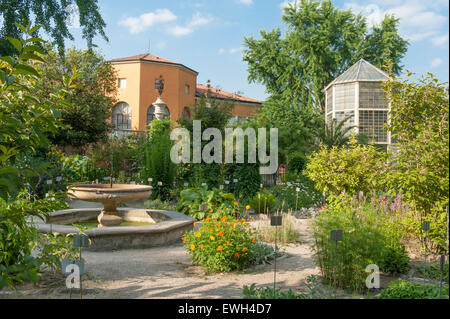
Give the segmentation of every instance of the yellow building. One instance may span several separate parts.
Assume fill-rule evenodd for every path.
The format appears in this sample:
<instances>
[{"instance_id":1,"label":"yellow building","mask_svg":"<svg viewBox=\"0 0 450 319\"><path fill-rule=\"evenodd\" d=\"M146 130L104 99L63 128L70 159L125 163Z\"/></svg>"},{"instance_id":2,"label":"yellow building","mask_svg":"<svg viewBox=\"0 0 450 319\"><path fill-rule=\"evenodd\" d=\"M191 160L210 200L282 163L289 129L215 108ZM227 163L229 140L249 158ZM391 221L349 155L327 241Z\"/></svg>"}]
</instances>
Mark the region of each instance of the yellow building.
<instances>
[{"instance_id":1,"label":"yellow building","mask_svg":"<svg viewBox=\"0 0 450 319\"><path fill-rule=\"evenodd\" d=\"M116 130L120 131L145 130L150 123L155 117L155 108L152 104L158 99L158 82L161 77L164 82L164 88L161 98L167 104L166 114L172 120L176 120L182 117L190 117L196 100L206 93L212 99L225 100L232 100L235 105L233 112L234 119L252 116L256 109L260 107L263 102L213 88L208 85L197 84L197 78L198 72L182 64L175 62L150 54L142 54L137 56L115 59L110 61L116 70L118 78L118 101L113 110L112 120Z\"/></svg>"}]
</instances>

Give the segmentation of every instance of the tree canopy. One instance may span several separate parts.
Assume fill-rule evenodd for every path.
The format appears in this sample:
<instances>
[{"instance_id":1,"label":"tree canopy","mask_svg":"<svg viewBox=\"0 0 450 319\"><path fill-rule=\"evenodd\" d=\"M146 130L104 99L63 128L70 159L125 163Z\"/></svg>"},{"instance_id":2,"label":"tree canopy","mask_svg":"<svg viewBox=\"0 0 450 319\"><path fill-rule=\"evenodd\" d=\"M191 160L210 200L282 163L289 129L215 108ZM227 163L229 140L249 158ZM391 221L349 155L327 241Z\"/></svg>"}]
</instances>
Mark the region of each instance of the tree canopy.
<instances>
[{"instance_id":1,"label":"tree canopy","mask_svg":"<svg viewBox=\"0 0 450 319\"><path fill-rule=\"evenodd\" d=\"M324 97L323 88L335 78L358 60L363 58L382 69L387 70L387 65L391 65L391 71L397 75L401 70L400 60L406 52L408 43L398 35L397 28L399 20L392 16L386 15L381 25L374 25L369 33L366 20L361 14L355 14L349 10L341 10L337 8L329 1L302 0L285 8L282 21L287 24L287 30L283 37L280 28L276 28L269 32L260 31L261 39L256 39L252 36L244 38L245 49L243 60L248 63L249 81L264 84L268 93L272 95L284 95L286 99L305 106L312 105L322 110L324 106Z\"/></svg>"},{"instance_id":2,"label":"tree canopy","mask_svg":"<svg viewBox=\"0 0 450 319\"><path fill-rule=\"evenodd\" d=\"M111 126L109 121L117 90L117 80L116 73L112 65L105 60L100 53L94 50L82 50L71 48L66 51L64 59L56 52L49 49L46 63L39 66L39 71L43 74L40 79L43 95L50 95L60 90L64 86L63 79L75 70L80 74L74 82L77 86L65 97L69 104L61 111L62 122L60 129L51 136L52 142L60 146L71 145L77 147L106 139Z\"/></svg>"},{"instance_id":3,"label":"tree canopy","mask_svg":"<svg viewBox=\"0 0 450 319\"><path fill-rule=\"evenodd\" d=\"M74 40L73 35L69 32L68 23L70 19L79 16L79 23L82 30L82 36L87 42L88 48L94 47L93 39L97 34L100 35L108 42L108 39L104 31L106 25L100 14L97 0L0 0L0 14L3 23L0 30L0 56L10 55L15 52L14 48L7 40L8 37L17 38L21 35L21 30L14 25L14 23L40 25L45 32L49 35L57 46L60 54L64 53L64 39ZM38 36L40 32L36 30L32 36Z\"/></svg>"}]
</instances>

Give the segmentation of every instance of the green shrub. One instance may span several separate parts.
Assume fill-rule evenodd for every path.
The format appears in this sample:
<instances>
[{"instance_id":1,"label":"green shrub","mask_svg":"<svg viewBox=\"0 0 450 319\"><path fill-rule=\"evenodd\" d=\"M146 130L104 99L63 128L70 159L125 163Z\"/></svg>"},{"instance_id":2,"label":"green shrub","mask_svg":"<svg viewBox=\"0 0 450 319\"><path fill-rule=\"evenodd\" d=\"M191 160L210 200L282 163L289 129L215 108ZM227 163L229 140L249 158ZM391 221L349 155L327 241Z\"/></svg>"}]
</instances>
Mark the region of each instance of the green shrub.
<instances>
[{"instance_id":1,"label":"green shrub","mask_svg":"<svg viewBox=\"0 0 450 319\"><path fill-rule=\"evenodd\" d=\"M171 199L171 191L174 187L173 183L175 178L176 168L170 157L170 153L173 143L170 137L170 128L171 122L167 120L160 121L154 120L149 131L148 140L143 144L142 148L145 155L145 164L142 168L142 175L145 183L148 183L148 179L153 178L150 183L153 188L151 196L151 199L156 199L158 198L164 201Z\"/></svg>"},{"instance_id":2,"label":"green shrub","mask_svg":"<svg viewBox=\"0 0 450 319\"><path fill-rule=\"evenodd\" d=\"M254 197L250 199L249 203L254 210L259 214L272 212L275 208L277 203L277 200L275 196L269 191L265 189L259 191Z\"/></svg>"},{"instance_id":3,"label":"green shrub","mask_svg":"<svg viewBox=\"0 0 450 319\"><path fill-rule=\"evenodd\" d=\"M176 211L183 213L200 220L208 216L212 218L219 218L231 214L235 215L238 208L235 204L236 201L232 193L226 193L222 190L216 189L209 190L205 185L204 187L186 189L180 192L180 198L176 207Z\"/></svg>"},{"instance_id":4,"label":"green shrub","mask_svg":"<svg viewBox=\"0 0 450 319\"><path fill-rule=\"evenodd\" d=\"M229 185L225 185L225 190L234 194L239 200L245 201L254 196L258 191L260 187L261 180L261 176L259 173L259 167L260 167L258 163L248 163L242 164L235 163L231 164L226 164L224 171L224 179L230 181ZM233 181L235 178L237 181L235 184Z\"/></svg>"},{"instance_id":5,"label":"green shrub","mask_svg":"<svg viewBox=\"0 0 450 319\"><path fill-rule=\"evenodd\" d=\"M279 185L274 186L270 189L278 200L278 207L284 203L284 209L289 209L293 210L303 208L317 207L323 204L324 200L321 192L317 191L314 186L314 182L308 178L302 175L298 175L294 182L289 182L289 184ZM297 195L297 188L301 189L300 190Z\"/></svg>"},{"instance_id":6,"label":"green shrub","mask_svg":"<svg viewBox=\"0 0 450 319\"><path fill-rule=\"evenodd\" d=\"M208 217L202 221L202 225L199 229L188 232L183 238L184 246L188 251L193 263L203 266L210 272L226 272L246 269L250 263L253 253L253 247L255 240L248 223L243 219L235 219L231 216L225 216L219 219L210 218Z\"/></svg>"},{"instance_id":7,"label":"green shrub","mask_svg":"<svg viewBox=\"0 0 450 319\"><path fill-rule=\"evenodd\" d=\"M289 154L289 159L287 167L287 171L291 173L296 173L298 174L302 172L306 165L307 161L307 159L305 155L301 153L297 152L292 152L294 153Z\"/></svg>"},{"instance_id":8,"label":"green shrub","mask_svg":"<svg viewBox=\"0 0 450 319\"><path fill-rule=\"evenodd\" d=\"M355 137L351 137L348 146L336 147L328 148L322 145L321 149L311 155L308 159L308 163L304 172L306 176L315 182L316 189L329 195L338 195L344 192L351 195L356 194L360 191L367 193L373 190L380 190L384 187L380 177L384 169L387 155L383 152L377 151L375 147L368 145L363 145L357 144Z\"/></svg>"},{"instance_id":9,"label":"green shrub","mask_svg":"<svg viewBox=\"0 0 450 319\"><path fill-rule=\"evenodd\" d=\"M407 209L398 198L390 199L385 197L373 198L369 200L361 194L359 198L355 196L350 199L351 203L346 207L336 209L330 206L322 208L314 220L314 236L315 240L314 249L314 259L321 270L323 278L332 284L336 275L336 285L345 288L349 288L355 291L361 291L365 289L365 280L367 276L365 270L368 265L375 264L379 266L381 271L404 272L408 270L407 265L408 258L401 241L405 235L405 231L401 221ZM335 229L343 229L343 240L336 243L330 241L330 232Z\"/></svg>"},{"instance_id":10,"label":"green shrub","mask_svg":"<svg viewBox=\"0 0 450 319\"><path fill-rule=\"evenodd\" d=\"M26 219L30 217L44 219L48 216L48 212L68 207L63 198L53 195L43 199L30 198L27 194L23 192L16 197L6 201L0 198L0 289L6 286L15 286L16 282L21 282L28 279L34 282L38 280L40 266L49 259L33 256L32 252L38 243L40 235L35 227L32 226Z\"/></svg>"},{"instance_id":11,"label":"green shrub","mask_svg":"<svg viewBox=\"0 0 450 319\"><path fill-rule=\"evenodd\" d=\"M379 295L377 295L377 299L439 299L439 286L435 285L428 285L413 283L400 279L389 283L386 289L383 289ZM441 299L449 299L449 288L443 285Z\"/></svg>"}]
</instances>

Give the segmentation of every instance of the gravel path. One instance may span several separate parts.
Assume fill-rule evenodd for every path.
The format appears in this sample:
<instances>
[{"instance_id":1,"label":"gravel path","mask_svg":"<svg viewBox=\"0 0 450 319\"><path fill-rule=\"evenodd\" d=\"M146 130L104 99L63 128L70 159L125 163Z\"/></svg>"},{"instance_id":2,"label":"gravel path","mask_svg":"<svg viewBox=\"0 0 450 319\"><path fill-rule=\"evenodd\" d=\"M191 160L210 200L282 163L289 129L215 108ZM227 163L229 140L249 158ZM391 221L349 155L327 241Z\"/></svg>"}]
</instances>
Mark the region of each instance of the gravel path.
<instances>
[{"instance_id":1,"label":"gravel path","mask_svg":"<svg viewBox=\"0 0 450 319\"><path fill-rule=\"evenodd\" d=\"M259 286L273 285L273 265L259 265L251 267L244 273L229 273L210 275L205 274L201 267L192 265L186 251L182 247L181 243L168 246L145 249L137 249L106 252L84 252L83 256L86 260L86 273L83 277L83 298L169 298L173 299L182 298L242 298L242 286L255 283ZM309 227L310 219L297 220L301 233L299 243L283 247L286 254L277 261L277 287L297 289L303 287L305 279L310 275L320 273L312 261L311 240ZM0 298L69 298L69 294L65 287L65 279L61 274L53 275L47 274L36 288L29 284L20 286L16 292L8 291L0 291ZM73 298L80 298L74 292Z\"/></svg>"}]
</instances>

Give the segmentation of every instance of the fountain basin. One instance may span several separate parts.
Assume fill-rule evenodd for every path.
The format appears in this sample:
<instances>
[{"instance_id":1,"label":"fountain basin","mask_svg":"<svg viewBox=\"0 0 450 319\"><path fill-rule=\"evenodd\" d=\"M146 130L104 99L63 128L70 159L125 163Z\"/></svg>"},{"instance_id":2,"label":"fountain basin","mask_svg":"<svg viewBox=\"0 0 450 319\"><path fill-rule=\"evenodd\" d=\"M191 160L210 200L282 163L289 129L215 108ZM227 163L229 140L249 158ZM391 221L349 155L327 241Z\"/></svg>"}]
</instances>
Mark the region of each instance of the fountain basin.
<instances>
[{"instance_id":1,"label":"fountain basin","mask_svg":"<svg viewBox=\"0 0 450 319\"><path fill-rule=\"evenodd\" d=\"M145 185L111 184L76 184L69 187L68 192L69 198L76 200L82 200L92 202L99 202L103 204L104 208L98 215L99 227L110 226L118 226L124 220L117 209L117 205L122 202L127 202L147 199L151 194L152 187Z\"/></svg>"},{"instance_id":2,"label":"fountain basin","mask_svg":"<svg viewBox=\"0 0 450 319\"><path fill-rule=\"evenodd\" d=\"M154 224L143 226L118 226L104 227L85 230L84 233L90 237L91 244L88 250L97 251L107 251L119 249L140 248L145 248L165 245L180 241L181 234L192 229L195 219L180 213L173 211L126 208L118 208L118 213L122 220L132 222L154 222ZM101 208L85 208L81 209L70 209L51 212L48 221L34 220L34 224L38 231L42 233L48 233L55 232L63 234L76 234L80 232L77 227L70 225L79 222L84 222L94 220L102 210Z\"/></svg>"}]
</instances>

